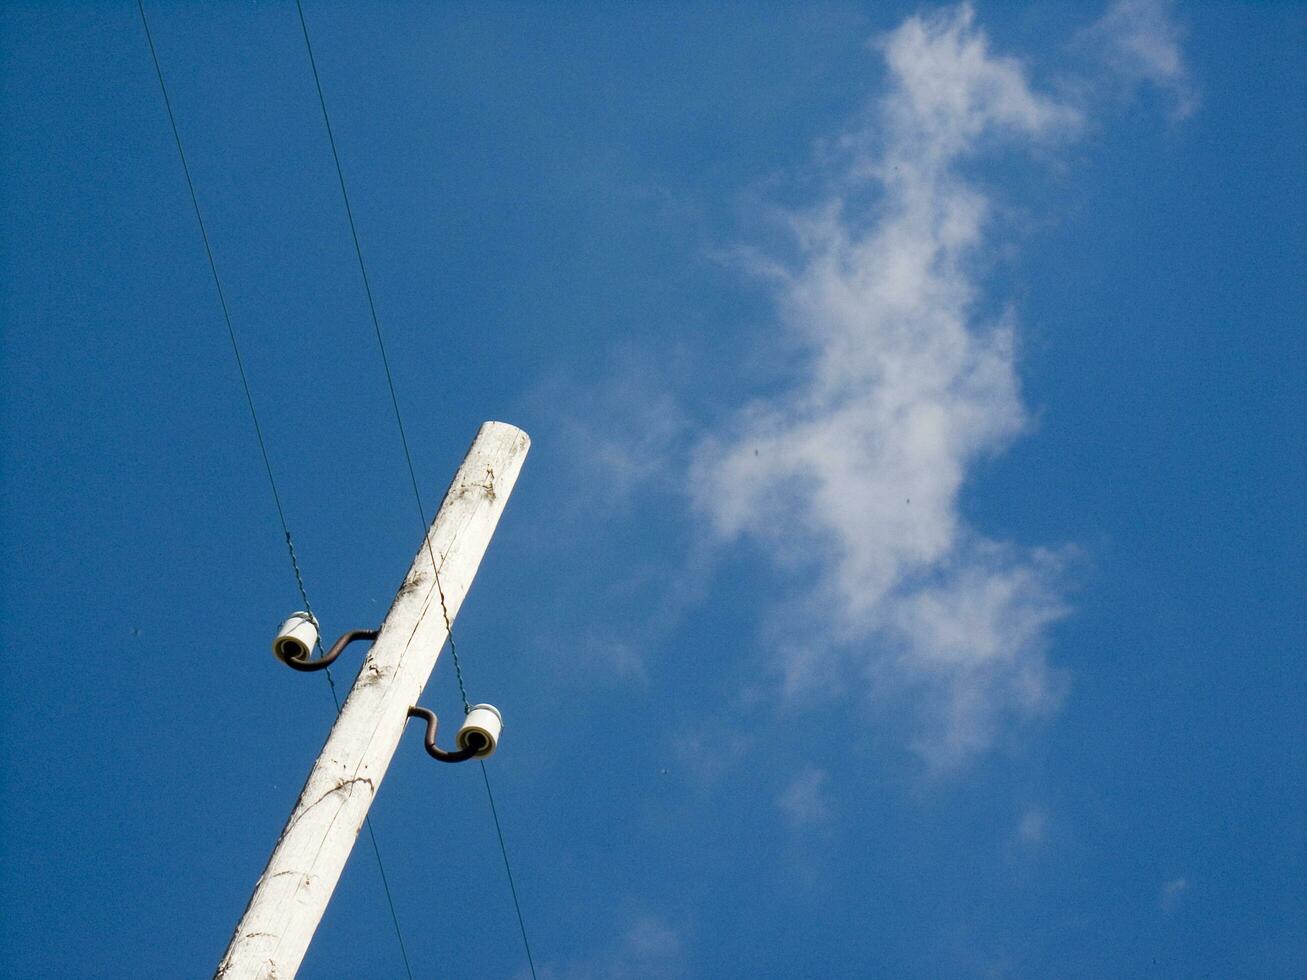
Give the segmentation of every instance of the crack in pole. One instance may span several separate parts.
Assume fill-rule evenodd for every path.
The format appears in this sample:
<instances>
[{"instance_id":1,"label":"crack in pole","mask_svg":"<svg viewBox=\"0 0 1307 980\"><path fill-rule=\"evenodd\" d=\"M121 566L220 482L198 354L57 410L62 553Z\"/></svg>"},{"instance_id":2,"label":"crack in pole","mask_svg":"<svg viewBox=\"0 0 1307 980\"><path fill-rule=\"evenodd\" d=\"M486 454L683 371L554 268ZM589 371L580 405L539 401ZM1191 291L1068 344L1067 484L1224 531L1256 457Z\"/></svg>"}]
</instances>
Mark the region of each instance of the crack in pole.
<instances>
[{"instance_id":1,"label":"crack in pole","mask_svg":"<svg viewBox=\"0 0 1307 980\"><path fill-rule=\"evenodd\" d=\"M354 785L358 783L366 783L375 794L375 786L371 777L356 776L346 779L338 779L336 785L322 794L318 799L299 810L288 825L282 835L281 840L285 839L304 816L333 795L343 790L349 790L350 795Z\"/></svg>"}]
</instances>

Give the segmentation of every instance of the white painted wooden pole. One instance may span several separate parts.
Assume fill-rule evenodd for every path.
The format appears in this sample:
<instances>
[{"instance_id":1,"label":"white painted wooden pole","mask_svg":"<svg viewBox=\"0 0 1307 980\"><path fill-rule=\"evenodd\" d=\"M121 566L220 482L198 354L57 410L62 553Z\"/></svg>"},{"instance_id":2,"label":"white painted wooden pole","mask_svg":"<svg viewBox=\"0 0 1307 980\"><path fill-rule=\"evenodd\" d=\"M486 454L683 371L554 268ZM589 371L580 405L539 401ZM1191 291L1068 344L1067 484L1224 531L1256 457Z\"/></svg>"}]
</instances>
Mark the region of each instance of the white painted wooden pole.
<instances>
[{"instance_id":1,"label":"white painted wooden pole","mask_svg":"<svg viewBox=\"0 0 1307 980\"><path fill-rule=\"evenodd\" d=\"M447 625L433 570L433 552L451 624L467 593L530 447L528 435L511 425L489 421L482 426L447 493L439 511L402 584L252 896L215 976L221 980L288 980L297 972L406 726L408 707L416 705L447 637ZM414 751L421 751L421 738L414 737Z\"/></svg>"}]
</instances>

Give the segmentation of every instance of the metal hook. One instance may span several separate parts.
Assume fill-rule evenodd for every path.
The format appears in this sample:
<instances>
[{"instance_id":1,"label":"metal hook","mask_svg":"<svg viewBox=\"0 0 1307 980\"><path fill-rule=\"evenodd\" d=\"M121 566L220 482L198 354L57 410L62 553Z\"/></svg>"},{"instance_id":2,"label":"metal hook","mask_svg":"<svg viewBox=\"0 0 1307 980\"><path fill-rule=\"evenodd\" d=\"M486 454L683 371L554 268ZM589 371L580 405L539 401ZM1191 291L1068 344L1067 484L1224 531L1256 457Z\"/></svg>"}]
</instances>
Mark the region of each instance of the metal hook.
<instances>
[{"instance_id":1,"label":"metal hook","mask_svg":"<svg viewBox=\"0 0 1307 980\"><path fill-rule=\"evenodd\" d=\"M426 750L431 756L441 762L452 763L464 761L475 757L487 747L483 736L475 732L471 733L466 739L467 743L463 748L448 752L441 749L436 745L436 736L438 721L437 716L431 710L416 706L408 708L407 717L426 719L426 729L424 741Z\"/></svg>"},{"instance_id":2,"label":"metal hook","mask_svg":"<svg viewBox=\"0 0 1307 980\"><path fill-rule=\"evenodd\" d=\"M352 630L342 635L323 656L317 659L302 658L284 655L280 648L275 649L278 656L287 666L298 671L309 672L325 669L335 661L349 644L358 640L375 641L379 634L379 630Z\"/></svg>"}]
</instances>

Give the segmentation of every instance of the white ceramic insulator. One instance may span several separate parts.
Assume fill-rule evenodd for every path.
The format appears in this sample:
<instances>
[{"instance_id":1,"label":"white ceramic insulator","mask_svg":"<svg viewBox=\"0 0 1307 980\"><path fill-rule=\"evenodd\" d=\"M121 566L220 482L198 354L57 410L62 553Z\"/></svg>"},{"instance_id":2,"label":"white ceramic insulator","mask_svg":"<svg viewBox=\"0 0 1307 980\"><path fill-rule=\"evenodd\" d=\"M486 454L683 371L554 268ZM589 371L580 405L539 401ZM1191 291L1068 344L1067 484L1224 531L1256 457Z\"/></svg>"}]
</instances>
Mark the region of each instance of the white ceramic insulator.
<instances>
[{"instance_id":1,"label":"white ceramic insulator","mask_svg":"<svg viewBox=\"0 0 1307 980\"><path fill-rule=\"evenodd\" d=\"M280 660L295 659L306 659L311 655L318 640L318 629L312 617L306 612L301 611L293 614L281 625L273 644L273 652Z\"/></svg>"},{"instance_id":2,"label":"white ceramic insulator","mask_svg":"<svg viewBox=\"0 0 1307 980\"><path fill-rule=\"evenodd\" d=\"M482 735L486 748L476 754L476 758L486 758L494 753L501 735L503 725L502 716L497 708L489 704L477 704L470 709L458 733L456 741L460 749L468 747L468 736L474 733Z\"/></svg>"}]
</instances>

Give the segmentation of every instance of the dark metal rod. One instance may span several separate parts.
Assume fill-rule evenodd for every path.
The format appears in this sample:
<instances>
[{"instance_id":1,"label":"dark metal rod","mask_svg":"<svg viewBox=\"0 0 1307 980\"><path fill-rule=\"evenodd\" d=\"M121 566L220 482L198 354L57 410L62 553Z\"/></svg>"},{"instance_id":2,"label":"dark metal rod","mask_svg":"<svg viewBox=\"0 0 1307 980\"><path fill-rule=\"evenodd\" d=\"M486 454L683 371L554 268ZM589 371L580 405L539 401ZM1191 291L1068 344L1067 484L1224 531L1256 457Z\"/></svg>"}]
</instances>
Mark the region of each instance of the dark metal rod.
<instances>
[{"instance_id":1,"label":"dark metal rod","mask_svg":"<svg viewBox=\"0 0 1307 980\"><path fill-rule=\"evenodd\" d=\"M441 762L452 763L464 761L475 757L477 753L483 746L469 746L455 751L447 752L439 748L436 744L436 737L438 721L437 716L431 710L420 707L414 706L408 709L408 717L413 717L425 719L426 727L424 742L426 750L431 756Z\"/></svg>"},{"instance_id":2,"label":"dark metal rod","mask_svg":"<svg viewBox=\"0 0 1307 980\"><path fill-rule=\"evenodd\" d=\"M315 660L285 655L279 648L277 651L279 658L290 667L298 671L309 672L324 669L332 664L349 644L358 640L375 641L379 634L379 630L353 630L342 635L323 656Z\"/></svg>"}]
</instances>

